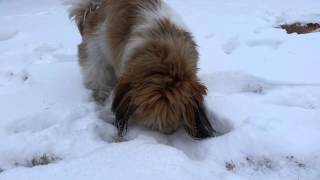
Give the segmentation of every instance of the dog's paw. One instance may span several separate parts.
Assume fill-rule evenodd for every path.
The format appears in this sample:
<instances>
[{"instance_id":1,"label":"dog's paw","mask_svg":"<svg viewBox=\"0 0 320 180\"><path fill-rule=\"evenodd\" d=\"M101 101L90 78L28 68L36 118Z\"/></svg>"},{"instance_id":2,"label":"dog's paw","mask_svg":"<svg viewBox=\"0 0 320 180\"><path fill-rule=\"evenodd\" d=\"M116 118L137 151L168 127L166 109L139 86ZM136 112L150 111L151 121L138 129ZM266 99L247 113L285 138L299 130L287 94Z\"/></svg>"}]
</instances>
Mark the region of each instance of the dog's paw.
<instances>
[{"instance_id":1,"label":"dog's paw","mask_svg":"<svg viewBox=\"0 0 320 180\"><path fill-rule=\"evenodd\" d=\"M126 139L122 136L117 135L113 137L113 142L118 143L127 141L127 139Z\"/></svg>"}]
</instances>

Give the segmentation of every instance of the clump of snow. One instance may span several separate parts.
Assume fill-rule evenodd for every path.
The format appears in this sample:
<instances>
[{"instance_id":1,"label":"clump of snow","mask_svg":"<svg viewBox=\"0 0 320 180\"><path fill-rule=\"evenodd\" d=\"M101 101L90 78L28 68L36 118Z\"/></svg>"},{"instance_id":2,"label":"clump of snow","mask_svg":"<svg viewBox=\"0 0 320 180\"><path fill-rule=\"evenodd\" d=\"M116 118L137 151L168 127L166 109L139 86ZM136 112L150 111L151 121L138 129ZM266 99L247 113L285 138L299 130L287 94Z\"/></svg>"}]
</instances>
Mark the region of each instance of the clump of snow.
<instances>
[{"instance_id":1,"label":"clump of snow","mask_svg":"<svg viewBox=\"0 0 320 180\"><path fill-rule=\"evenodd\" d=\"M228 179L233 180L248 179L271 180L284 179L315 180L320 179L320 82L319 75L320 63L318 59L320 32L302 35L289 35L284 31L275 27L281 24L299 22L320 22L319 16L320 2L312 0L282 1L270 0L262 1L236 0L216 1L172 0L167 2L181 14L198 42L201 56L199 75L209 88L206 99L210 120L219 133L219 136L201 141L196 141L187 136L183 129L169 136L132 124L124 142L117 143L113 141L116 130L112 124L113 118L109 108L97 105L93 101L88 90L83 87L76 56L76 47L81 38L76 27L68 18L66 8L60 0L13 0L0 2L0 21L2 25L0 31L0 180L49 179L55 180L117 179Z\"/></svg>"}]
</instances>

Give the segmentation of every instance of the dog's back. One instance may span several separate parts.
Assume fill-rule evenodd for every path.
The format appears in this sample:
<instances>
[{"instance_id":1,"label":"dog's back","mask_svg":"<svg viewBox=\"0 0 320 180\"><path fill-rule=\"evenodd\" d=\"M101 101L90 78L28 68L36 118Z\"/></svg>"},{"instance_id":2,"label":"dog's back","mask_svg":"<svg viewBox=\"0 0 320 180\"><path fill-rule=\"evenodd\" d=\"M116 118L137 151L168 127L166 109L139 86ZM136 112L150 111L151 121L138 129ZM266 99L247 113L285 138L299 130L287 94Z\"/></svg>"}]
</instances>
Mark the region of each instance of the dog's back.
<instances>
[{"instance_id":1,"label":"dog's back","mask_svg":"<svg viewBox=\"0 0 320 180\"><path fill-rule=\"evenodd\" d=\"M84 40L86 41L97 36L101 39L108 39L108 41L103 43L110 49L112 55L111 59L113 64L116 67L118 76L123 64L127 59L133 49L141 43L141 36L139 37L138 33L146 33L151 27L156 25L154 20L164 18L164 17L169 18L173 17L171 10L160 0L74 0L70 9L70 17L74 19ZM100 36L102 32L105 37ZM178 24L182 24L180 21Z\"/></svg>"}]
</instances>

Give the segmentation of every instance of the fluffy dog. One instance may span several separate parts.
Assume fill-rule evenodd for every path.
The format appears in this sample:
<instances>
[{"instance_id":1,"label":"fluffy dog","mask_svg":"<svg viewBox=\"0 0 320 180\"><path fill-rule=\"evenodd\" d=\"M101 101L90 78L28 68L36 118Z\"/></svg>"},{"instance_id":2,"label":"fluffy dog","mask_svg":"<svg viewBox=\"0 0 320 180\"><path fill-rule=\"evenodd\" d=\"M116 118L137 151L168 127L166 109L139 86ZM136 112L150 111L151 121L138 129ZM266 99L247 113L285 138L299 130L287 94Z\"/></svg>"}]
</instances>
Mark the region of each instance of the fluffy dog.
<instances>
[{"instance_id":1,"label":"fluffy dog","mask_svg":"<svg viewBox=\"0 0 320 180\"><path fill-rule=\"evenodd\" d=\"M192 36L180 19L163 0L79 0L72 3L70 14L77 24L82 37L82 42L78 48L78 55L83 74L85 87L93 90L93 95L96 100L102 102L114 91L112 110L115 115L115 123L120 137L125 135L129 119L139 123L164 133L172 133L180 127L184 127L191 136L198 139L206 138L212 136L214 131L208 120L203 102L206 88L198 79L197 74L198 53Z\"/></svg>"}]
</instances>

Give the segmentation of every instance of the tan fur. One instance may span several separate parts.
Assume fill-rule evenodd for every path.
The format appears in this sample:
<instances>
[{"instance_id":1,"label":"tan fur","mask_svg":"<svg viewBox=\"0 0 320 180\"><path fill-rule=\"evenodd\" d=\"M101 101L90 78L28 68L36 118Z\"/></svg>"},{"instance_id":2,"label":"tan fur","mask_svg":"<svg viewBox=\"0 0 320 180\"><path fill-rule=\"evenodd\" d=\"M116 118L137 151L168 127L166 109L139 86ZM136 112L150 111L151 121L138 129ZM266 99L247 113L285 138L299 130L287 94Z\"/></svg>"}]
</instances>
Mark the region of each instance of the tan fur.
<instances>
[{"instance_id":1,"label":"tan fur","mask_svg":"<svg viewBox=\"0 0 320 180\"><path fill-rule=\"evenodd\" d=\"M115 91L121 91L122 84L130 84L130 88L126 87L122 90L127 91L125 98L131 98L132 105L138 107L137 111L134 118L139 122L152 125L159 124L156 128L163 132L169 133L174 131L183 124L182 120L185 119L188 126L191 127L194 123L194 113L193 108L197 107L198 104L203 102L203 96L206 92L206 88L199 81L196 75L198 54L195 48L195 44L192 39L190 34L182 30L180 30L168 21L159 21L157 26L147 34L140 34L146 38L148 43L138 49L128 63L127 70L120 79L116 87Z\"/></svg>"},{"instance_id":2,"label":"tan fur","mask_svg":"<svg viewBox=\"0 0 320 180\"><path fill-rule=\"evenodd\" d=\"M171 133L182 126L186 128L189 133L195 137L201 138L201 120L206 120L203 104L203 97L206 93L206 88L199 80L197 76L197 69L198 53L196 49L196 44L193 39L191 34L171 21L167 18L161 18L154 20L151 27L146 30L140 31L134 29L145 22L147 17L143 17L141 11L146 10L156 11L162 4L162 0L101 0L98 9L86 16L85 22L83 16L84 9L73 10L71 16L75 16L79 28L83 36L83 42L79 46L79 62L82 66L86 61L90 61L87 55L87 42L90 42L90 37L96 36L97 27L107 20L105 39L110 48L112 65L117 75L117 82L114 89L115 96L112 109L116 115L116 124L120 133L126 129L126 121L133 119L137 122L158 130L165 133ZM126 61L124 55L129 41L138 38L143 40L142 44L135 48Z\"/></svg>"}]
</instances>

